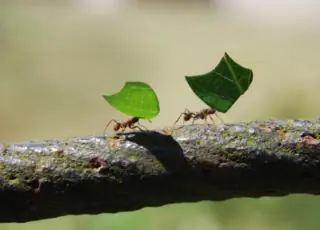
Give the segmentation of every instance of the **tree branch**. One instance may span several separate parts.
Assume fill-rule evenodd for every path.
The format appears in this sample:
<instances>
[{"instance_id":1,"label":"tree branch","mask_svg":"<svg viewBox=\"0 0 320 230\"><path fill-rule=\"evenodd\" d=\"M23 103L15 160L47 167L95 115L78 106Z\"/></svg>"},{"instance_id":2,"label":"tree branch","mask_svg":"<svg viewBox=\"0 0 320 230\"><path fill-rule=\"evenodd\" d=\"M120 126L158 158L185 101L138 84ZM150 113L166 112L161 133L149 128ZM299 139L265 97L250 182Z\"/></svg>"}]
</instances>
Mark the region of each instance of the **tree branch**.
<instances>
[{"instance_id":1,"label":"tree branch","mask_svg":"<svg viewBox=\"0 0 320 230\"><path fill-rule=\"evenodd\" d=\"M154 131L120 134L121 138L87 137L80 137L62 141L54 140L39 142L31 142L0 147L0 222L23 222L73 214L111 213L136 210L145 207L156 207L171 203L190 202L205 200L218 201L240 197L282 196L293 193L320 194L320 121L295 120L285 121L258 121L236 124L226 124L221 126L205 125L188 125L177 129L171 136Z\"/></svg>"}]
</instances>

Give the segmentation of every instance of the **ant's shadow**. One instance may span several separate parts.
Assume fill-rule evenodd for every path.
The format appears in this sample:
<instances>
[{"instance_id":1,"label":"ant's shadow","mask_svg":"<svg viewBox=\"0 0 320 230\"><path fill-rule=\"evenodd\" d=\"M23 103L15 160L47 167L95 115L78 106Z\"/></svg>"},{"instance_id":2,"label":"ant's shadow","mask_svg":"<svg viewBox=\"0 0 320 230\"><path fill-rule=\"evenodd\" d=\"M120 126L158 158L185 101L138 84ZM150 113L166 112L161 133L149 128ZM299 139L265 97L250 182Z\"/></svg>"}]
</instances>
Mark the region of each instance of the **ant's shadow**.
<instances>
[{"instance_id":1,"label":"ant's shadow","mask_svg":"<svg viewBox=\"0 0 320 230\"><path fill-rule=\"evenodd\" d=\"M139 132L120 133L120 135L125 136L126 140L133 142L146 148L155 156L158 161L162 163L163 167L169 172L180 172L189 169L190 171L190 167L184 155L183 150L179 144L179 143L175 141L173 137L169 135L165 135L155 131L143 131Z\"/></svg>"}]
</instances>

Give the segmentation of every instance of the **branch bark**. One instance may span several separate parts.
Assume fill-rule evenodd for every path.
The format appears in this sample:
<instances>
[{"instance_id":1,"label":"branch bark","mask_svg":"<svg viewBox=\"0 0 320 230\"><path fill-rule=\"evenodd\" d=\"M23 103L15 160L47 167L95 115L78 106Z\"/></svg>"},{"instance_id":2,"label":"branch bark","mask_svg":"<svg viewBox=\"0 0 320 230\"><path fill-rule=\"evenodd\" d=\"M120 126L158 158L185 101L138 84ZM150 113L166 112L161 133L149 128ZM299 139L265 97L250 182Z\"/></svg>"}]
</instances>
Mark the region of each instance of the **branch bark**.
<instances>
[{"instance_id":1,"label":"branch bark","mask_svg":"<svg viewBox=\"0 0 320 230\"><path fill-rule=\"evenodd\" d=\"M0 146L0 222L24 222L73 214L85 214L112 213L137 210L146 207L156 207L172 203L195 202L205 200L218 201L241 197L282 196L295 193L320 194L320 120L268 120L217 126L209 125L187 125L175 130L171 136L155 131L128 133L115 137L81 137L65 140L53 140Z\"/></svg>"}]
</instances>

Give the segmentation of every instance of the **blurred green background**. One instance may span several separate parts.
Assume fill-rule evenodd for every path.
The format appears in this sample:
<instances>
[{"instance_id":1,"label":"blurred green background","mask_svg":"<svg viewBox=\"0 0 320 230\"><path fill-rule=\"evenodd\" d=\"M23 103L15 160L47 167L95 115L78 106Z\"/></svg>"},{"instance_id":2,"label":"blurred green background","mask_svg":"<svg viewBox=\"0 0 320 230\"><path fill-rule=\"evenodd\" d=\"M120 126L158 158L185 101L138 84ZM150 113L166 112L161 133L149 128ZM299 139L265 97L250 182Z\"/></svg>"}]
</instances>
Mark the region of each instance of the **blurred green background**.
<instances>
[{"instance_id":1,"label":"blurred green background","mask_svg":"<svg viewBox=\"0 0 320 230\"><path fill-rule=\"evenodd\" d=\"M160 97L161 113L151 124L145 123L151 128L170 126L183 109L198 110L206 106L192 93L183 76L207 72L217 64L225 51L238 62L254 70L254 79L250 89L227 114L222 115L225 122L246 121L256 119L279 118L317 118L320 107L316 97L320 79L319 43L320 35L319 21L320 5L313 1L277 1L283 4L275 5L275 1L256 1L244 0L216 1L200 0L196 1L80 0L57 0L53 1L21 0L1 0L0 5L0 130L0 141L8 143L39 139L64 138L80 135L101 134L104 125L112 118L122 120L127 118L113 109L100 97L104 93L114 93L122 87L125 81L138 80L149 82ZM221 202L201 202L194 204L179 204L156 208L146 208L136 212L90 216L70 216L22 224L0 224L0 230L27 230L54 229L69 230L144 229L193 230L286 229L317 229L320 222L320 200L313 196L296 195L283 198L237 199Z\"/></svg>"}]
</instances>

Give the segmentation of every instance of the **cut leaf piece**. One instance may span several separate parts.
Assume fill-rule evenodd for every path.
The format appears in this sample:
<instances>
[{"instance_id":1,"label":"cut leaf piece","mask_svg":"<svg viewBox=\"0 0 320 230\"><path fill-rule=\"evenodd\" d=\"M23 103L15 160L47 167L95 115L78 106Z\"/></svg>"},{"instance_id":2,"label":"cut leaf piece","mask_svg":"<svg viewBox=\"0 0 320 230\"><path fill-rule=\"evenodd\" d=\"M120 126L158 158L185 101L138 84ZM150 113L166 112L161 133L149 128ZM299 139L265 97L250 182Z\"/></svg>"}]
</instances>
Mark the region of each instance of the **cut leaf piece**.
<instances>
[{"instance_id":1,"label":"cut leaf piece","mask_svg":"<svg viewBox=\"0 0 320 230\"><path fill-rule=\"evenodd\" d=\"M245 93L249 87L253 79L253 74L252 70L244 67L235 62L226 52L224 56L220 61L218 65L210 72L202 75L192 76L185 76L186 80L193 91L204 103L220 112L226 113L241 95Z\"/></svg>"},{"instance_id":2,"label":"cut leaf piece","mask_svg":"<svg viewBox=\"0 0 320 230\"><path fill-rule=\"evenodd\" d=\"M121 91L112 95L103 95L103 98L112 106L119 111L126 114L130 116L137 117L144 119L150 119L158 115L160 110L159 106L159 102L156 94L152 88L148 84L141 82L126 82L124 86Z\"/></svg>"}]
</instances>

